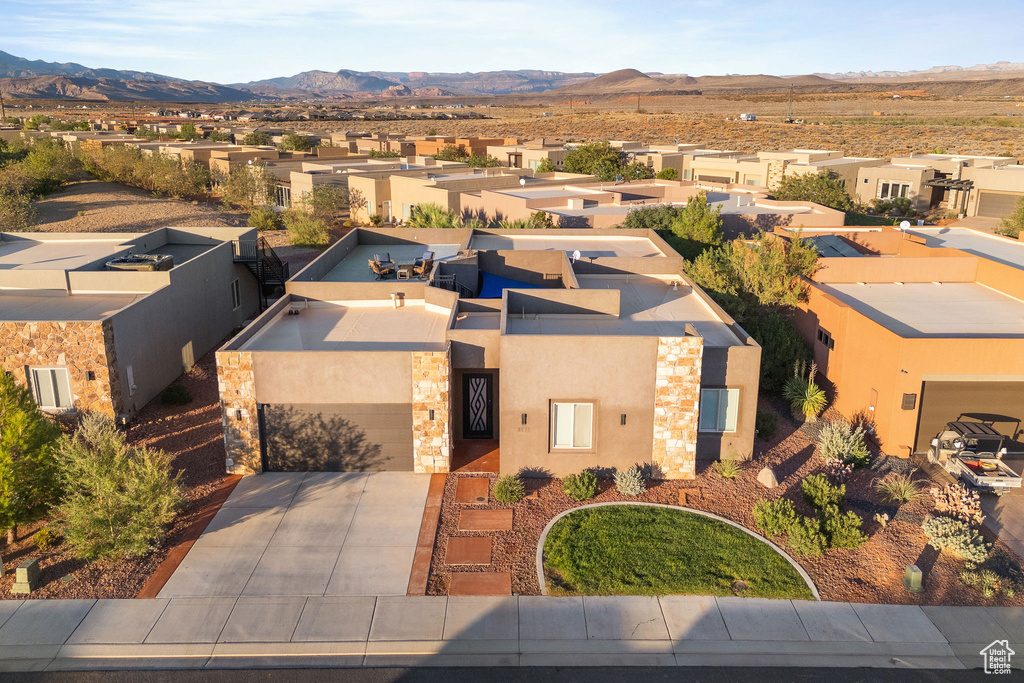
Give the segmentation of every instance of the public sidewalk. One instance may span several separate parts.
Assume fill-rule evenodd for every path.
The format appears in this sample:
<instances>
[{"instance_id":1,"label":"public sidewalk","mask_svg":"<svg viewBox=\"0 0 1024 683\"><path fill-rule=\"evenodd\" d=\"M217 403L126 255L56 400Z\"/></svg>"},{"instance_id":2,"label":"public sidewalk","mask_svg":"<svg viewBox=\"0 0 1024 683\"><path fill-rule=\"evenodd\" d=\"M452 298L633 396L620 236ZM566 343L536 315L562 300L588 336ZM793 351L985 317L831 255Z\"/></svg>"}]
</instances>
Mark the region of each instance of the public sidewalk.
<instances>
[{"instance_id":1,"label":"public sidewalk","mask_svg":"<svg viewBox=\"0 0 1024 683\"><path fill-rule=\"evenodd\" d=\"M981 668L980 650L995 640L1006 640L1024 662L1024 608L980 607L925 607L803 601L677 596L658 598L636 597L323 597L262 597L79 601L69 600L0 601L0 671L123 669L382 666L612 666L635 665L694 666L831 666L940 669Z\"/></svg>"}]
</instances>

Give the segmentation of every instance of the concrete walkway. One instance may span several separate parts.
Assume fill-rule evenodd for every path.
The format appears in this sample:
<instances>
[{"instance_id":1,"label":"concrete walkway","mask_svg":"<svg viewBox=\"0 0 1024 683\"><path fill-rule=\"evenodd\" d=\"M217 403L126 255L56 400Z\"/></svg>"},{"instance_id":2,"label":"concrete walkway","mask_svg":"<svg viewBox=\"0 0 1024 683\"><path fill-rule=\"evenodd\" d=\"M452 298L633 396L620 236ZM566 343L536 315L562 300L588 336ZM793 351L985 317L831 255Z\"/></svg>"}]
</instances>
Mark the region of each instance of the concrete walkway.
<instances>
[{"instance_id":1,"label":"concrete walkway","mask_svg":"<svg viewBox=\"0 0 1024 683\"><path fill-rule=\"evenodd\" d=\"M338 595L345 596L406 595L430 477L401 471L370 473L267 473L242 480L158 594L158 598L205 597Z\"/></svg>"},{"instance_id":2,"label":"concrete walkway","mask_svg":"<svg viewBox=\"0 0 1024 683\"><path fill-rule=\"evenodd\" d=\"M378 666L606 666L651 665L678 666L821 666L949 669L980 668L980 650L995 640L1007 640L1013 650L1024 654L1024 608L976 607L927 607L710 597L590 597L584 598L522 597L278 597L261 597L78 601L46 600L0 601L0 671L122 669Z\"/></svg>"},{"instance_id":3,"label":"concrete walkway","mask_svg":"<svg viewBox=\"0 0 1024 683\"><path fill-rule=\"evenodd\" d=\"M1015 489L1002 496L987 494L981 494L981 504L985 517L984 526L996 534L1019 557L1024 558L1024 489ZM1024 459L1019 456L1007 456L1003 461L1019 474L1024 470Z\"/></svg>"}]
</instances>

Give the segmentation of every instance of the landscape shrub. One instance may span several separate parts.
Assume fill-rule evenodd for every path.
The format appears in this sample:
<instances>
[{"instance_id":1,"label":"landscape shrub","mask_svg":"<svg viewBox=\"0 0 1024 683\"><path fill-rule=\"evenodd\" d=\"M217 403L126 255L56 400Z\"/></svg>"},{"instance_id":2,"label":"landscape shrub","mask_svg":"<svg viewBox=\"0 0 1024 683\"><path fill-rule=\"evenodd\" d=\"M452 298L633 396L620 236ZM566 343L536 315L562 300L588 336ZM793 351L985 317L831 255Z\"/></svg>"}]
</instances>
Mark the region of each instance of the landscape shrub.
<instances>
[{"instance_id":1,"label":"landscape shrub","mask_svg":"<svg viewBox=\"0 0 1024 683\"><path fill-rule=\"evenodd\" d=\"M463 227L462 222L455 212L444 208L437 204L427 203L414 206L409 217L405 222L405 226L413 228L424 228L447 229Z\"/></svg>"},{"instance_id":2,"label":"landscape shrub","mask_svg":"<svg viewBox=\"0 0 1024 683\"><path fill-rule=\"evenodd\" d=\"M232 138L230 134L220 131L211 131L207 137L208 140L218 142L231 142Z\"/></svg>"},{"instance_id":3,"label":"landscape shrub","mask_svg":"<svg viewBox=\"0 0 1024 683\"><path fill-rule=\"evenodd\" d=\"M723 459L713 463L713 469L720 477L728 479L733 479L739 475L743 468L743 463L736 459Z\"/></svg>"},{"instance_id":4,"label":"landscape shrub","mask_svg":"<svg viewBox=\"0 0 1024 683\"><path fill-rule=\"evenodd\" d=\"M936 511L953 518L961 520L973 526L980 526L984 519L981 507L980 497L977 492L968 490L963 484L957 482L941 488L933 487L929 489L934 499L934 507Z\"/></svg>"},{"instance_id":5,"label":"landscape shrub","mask_svg":"<svg viewBox=\"0 0 1024 683\"><path fill-rule=\"evenodd\" d=\"M793 376L786 383L783 390L783 395L790 403L794 415L803 417L807 422L814 422L827 405L827 398L824 391L813 381L817 371L816 364L812 362L807 370L806 378L804 374L805 368L803 363L795 363Z\"/></svg>"},{"instance_id":6,"label":"landscape shrub","mask_svg":"<svg viewBox=\"0 0 1024 683\"><path fill-rule=\"evenodd\" d=\"M39 550L45 552L56 546L60 539L59 534L51 527L41 527L33 536L33 542Z\"/></svg>"},{"instance_id":7,"label":"landscape shrub","mask_svg":"<svg viewBox=\"0 0 1024 683\"><path fill-rule=\"evenodd\" d=\"M31 204L31 197L26 194L16 194L7 192L0 188L0 226L3 226L3 230L11 232L29 230L37 224L36 213Z\"/></svg>"},{"instance_id":8,"label":"landscape shrub","mask_svg":"<svg viewBox=\"0 0 1024 683\"><path fill-rule=\"evenodd\" d=\"M295 246L303 246L323 248L329 245L330 237L326 223L304 212L291 210L284 214L284 224L289 233L291 244Z\"/></svg>"},{"instance_id":9,"label":"landscape shrub","mask_svg":"<svg viewBox=\"0 0 1024 683\"><path fill-rule=\"evenodd\" d=\"M567 475L563 480L562 490L571 500L578 501L588 500L596 496L599 490L599 484L596 476L592 471L584 470L579 475L573 474Z\"/></svg>"},{"instance_id":10,"label":"landscape shrub","mask_svg":"<svg viewBox=\"0 0 1024 683\"><path fill-rule=\"evenodd\" d=\"M349 199L348 192L342 188L330 185L321 185L314 188L303 200L303 207L305 211L317 219L330 223L336 220L343 208L349 205Z\"/></svg>"},{"instance_id":11,"label":"landscape shrub","mask_svg":"<svg viewBox=\"0 0 1024 683\"><path fill-rule=\"evenodd\" d=\"M646 490L646 483L642 472L639 467L635 465L625 470L616 471L613 476L616 489L620 494L630 496L638 496Z\"/></svg>"},{"instance_id":12,"label":"landscape shrub","mask_svg":"<svg viewBox=\"0 0 1024 683\"><path fill-rule=\"evenodd\" d=\"M918 498L922 493L922 483L913 480L910 474L891 473L885 477L876 481L874 487L876 491L885 502L897 504L910 502Z\"/></svg>"},{"instance_id":13,"label":"landscape shrub","mask_svg":"<svg viewBox=\"0 0 1024 683\"><path fill-rule=\"evenodd\" d=\"M787 201L805 201L814 202L841 211L851 211L855 207L839 175L830 171L823 174L810 173L787 175L783 177L773 194L778 200Z\"/></svg>"},{"instance_id":14,"label":"landscape shrub","mask_svg":"<svg viewBox=\"0 0 1024 683\"><path fill-rule=\"evenodd\" d=\"M109 418L89 413L75 433L61 438L58 448L58 465L65 495L55 509L65 535L79 557L86 559L113 558L146 554L158 548L185 497L179 483L180 473L173 476L170 458L163 452L129 446Z\"/></svg>"},{"instance_id":15,"label":"landscape shrub","mask_svg":"<svg viewBox=\"0 0 1024 683\"><path fill-rule=\"evenodd\" d=\"M191 395L187 387L181 384L171 384L162 391L161 396L161 400L164 404L171 405L185 405L189 403L193 400Z\"/></svg>"},{"instance_id":16,"label":"landscape shrub","mask_svg":"<svg viewBox=\"0 0 1024 683\"><path fill-rule=\"evenodd\" d=\"M816 519L808 517L799 517L789 530L787 541L789 546L794 553L803 556L818 556L824 553L828 548L828 540L822 531L820 522Z\"/></svg>"},{"instance_id":17,"label":"landscape shrub","mask_svg":"<svg viewBox=\"0 0 1024 683\"><path fill-rule=\"evenodd\" d=\"M911 217L917 214L912 208L912 203L910 199L905 197L901 197L892 199L893 207L902 217Z\"/></svg>"},{"instance_id":18,"label":"landscape shrub","mask_svg":"<svg viewBox=\"0 0 1024 683\"><path fill-rule=\"evenodd\" d=\"M16 382L13 373L0 372L0 531L8 532L8 541L13 542L17 525L32 521L42 515L60 491L54 456L54 447L60 431L39 409L29 389Z\"/></svg>"},{"instance_id":19,"label":"landscape shrub","mask_svg":"<svg viewBox=\"0 0 1024 683\"><path fill-rule=\"evenodd\" d=\"M871 201L871 205L874 210L881 215L885 215L889 213L893 210L894 206L892 202L877 198L876 198Z\"/></svg>"},{"instance_id":20,"label":"landscape shrub","mask_svg":"<svg viewBox=\"0 0 1024 683\"><path fill-rule=\"evenodd\" d=\"M1017 202L1012 212L1003 218L995 231L1001 234L1017 239L1024 229L1024 196L1017 201Z\"/></svg>"},{"instance_id":21,"label":"landscape shrub","mask_svg":"<svg viewBox=\"0 0 1024 683\"><path fill-rule=\"evenodd\" d=\"M254 164L240 166L232 170L227 175L219 178L219 186L225 203L236 205L244 210L252 210L258 206L266 206L271 204L276 192L277 179L267 168L265 164Z\"/></svg>"},{"instance_id":22,"label":"landscape shrub","mask_svg":"<svg viewBox=\"0 0 1024 683\"><path fill-rule=\"evenodd\" d=\"M801 362L805 363L811 360L811 350L802 336L788 317L776 306L762 306L744 322L744 328L763 349L772 349L771 353L762 357L760 375L760 384L763 389L775 393L781 393L787 381L791 376L794 365Z\"/></svg>"},{"instance_id":23,"label":"landscape shrub","mask_svg":"<svg viewBox=\"0 0 1024 683\"><path fill-rule=\"evenodd\" d=\"M665 168L660 171L656 174L656 179L672 180L676 180L678 177L678 171L674 168Z\"/></svg>"},{"instance_id":24,"label":"landscape shrub","mask_svg":"<svg viewBox=\"0 0 1024 683\"><path fill-rule=\"evenodd\" d=\"M805 477L801 483L801 489L807 503L817 510L823 512L828 507L841 505L845 497L846 491L845 485L833 485L824 474L816 474Z\"/></svg>"},{"instance_id":25,"label":"landscape shrub","mask_svg":"<svg viewBox=\"0 0 1024 683\"><path fill-rule=\"evenodd\" d=\"M788 534L799 518L792 502L784 497L774 500L758 500L753 509L753 514L756 526L768 536L776 536Z\"/></svg>"},{"instance_id":26,"label":"landscape shrub","mask_svg":"<svg viewBox=\"0 0 1024 683\"><path fill-rule=\"evenodd\" d=\"M770 441L775 435L777 431L778 422L778 418L775 413L767 411L757 411L755 419L755 430L758 437L766 441Z\"/></svg>"},{"instance_id":27,"label":"landscape shrub","mask_svg":"<svg viewBox=\"0 0 1024 683\"><path fill-rule=\"evenodd\" d=\"M834 548L854 549L858 548L868 540L866 535L862 533L863 518L851 511L842 514L837 506L829 506L822 511L822 527L829 547Z\"/></svg>"},{"instance_id":28,"label":"landscape shrub","mask_svg":"<svg viewBox=\"0 0 1024 683\"><path fill-rule=\"evenodd\" d=\"M383 150L369 150L368 155L371 158L398 158L402 155L397 151Z\"/></svg>"},{"instance_id":29,"label":"landscape shrub","mask_svg":"<svg viewBox=\"0 0 1024 683\"><path fill-rule=\"evenodd\" d=\"M501 503L516 503L521 501L524 497L526 492L523 480L517 475L508 474L500 477L495 484L494 489L494 496L495 500Z\"/></svg>"},{"instance_id":30,"label":"landscape shrub","mask_svg":"<svg viewBox=\"0 0 1024 683\"><path fill-rule=\"evenodd\" d=\"M254 131L243 136L241 143L242 145L253 146L266 146L270 145L272 141L270 135L261 131Z\"/></svg>"},{"instance_id":31,"label":"landscape shrub","mask_svg":"<svg viewBox=\"0 0 1024 683\"><path fill-rule=\"evenodd\" d=\"M964 571L960 573L961 582L979 589L983 597L990 598L1000 593L1009 598L1014 597L1024 586L1024 572L1017 561L1001 548L994 547L988 558L981 563L969 562L965 563Z\"/></svg>"},{"instance_id":32,"label":"landscape shrub","mask_svg":"<svg viewBox=\"0 0 1024 683\"><path fill-rule=\"evenodd\" d=\"M923 531L929 538L929 544L939 550L947 550L953 554L966 560L977 563L983 562L989 556L990 548L984 541L980 535L965 522L960 520L942 516L938 516L928 519L922 526Z\"/></svg>"},{"instance_id":33,"label":"landscape shrub","mask_svg":"<svg viewBox=\"0 0 1024 683\"><path fill-rule=\"evenodd\" d=\"M369 220L370 225L375 226L380 226L383 222L383 215L376 213L370 215L368 220Z\"/></svg>"},{"instance_id":34,"label":"landscape shrub","mask_svg":"<svg viewBox=\"0 0 1024 683\"><path fill-rule=\"evenodd\" d=\"M824 472L828 477L839 483L844 483L853 472L854 468L853 464L847 464L839 460L831 460L825 462Z\"/></svg>"},{"instance_id":35,"label":"landscape shrub","mask_svg":"<svg viewBox=\"0 0 1024 683\"><path fill-rule=\"evenodd\" d=\"M253 208L247 221L247 226L256 228L259 231L277 230L283 227L281 219L277 211L270 207L266 206L259 206Z\"/></svg>"},{"instance_id":36,"label":"landscape shrub","mask_svg":"<svg viewBox=\"0 0 1024 683\"><path fill-rule=\"evenodd\" d=\"M870 454L864 442L864 428L860 426L854 426L843 419L829 420L822 428L817 438L819 453L825 461L839 461L845 464L851 464L858 468L870 464Z\"/></svg>"},{"instance_id":37,"label":"landscape shrub","mask_svg":"<svg viewBox=\"0 0 1024 683\"><path fill-rule=\"evenodd\" d=\"M308 136L297 134L289 134L283 136L278 148L283 151L309 151L313 146L313 140Z\"/></svg>"}]
</instances>

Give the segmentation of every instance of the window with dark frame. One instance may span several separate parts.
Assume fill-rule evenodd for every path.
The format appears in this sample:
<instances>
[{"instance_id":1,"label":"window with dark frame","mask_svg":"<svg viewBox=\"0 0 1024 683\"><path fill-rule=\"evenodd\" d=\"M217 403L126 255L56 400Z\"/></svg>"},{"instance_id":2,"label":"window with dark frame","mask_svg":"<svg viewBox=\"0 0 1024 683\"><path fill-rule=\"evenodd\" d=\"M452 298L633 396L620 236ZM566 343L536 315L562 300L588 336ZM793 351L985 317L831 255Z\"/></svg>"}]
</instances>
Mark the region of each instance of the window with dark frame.
<instances>
[{"instance_id":1,"label":"window with dark frame","mask_svg":"<svg viewBox=\"0 0 1024 683\"><path fill-rule=\"evenodd\" d=\"M835 348L834 340L830 334L819 328L817 331L817 341L821 343L831 350Z\"/></svg>"}]
</instances>

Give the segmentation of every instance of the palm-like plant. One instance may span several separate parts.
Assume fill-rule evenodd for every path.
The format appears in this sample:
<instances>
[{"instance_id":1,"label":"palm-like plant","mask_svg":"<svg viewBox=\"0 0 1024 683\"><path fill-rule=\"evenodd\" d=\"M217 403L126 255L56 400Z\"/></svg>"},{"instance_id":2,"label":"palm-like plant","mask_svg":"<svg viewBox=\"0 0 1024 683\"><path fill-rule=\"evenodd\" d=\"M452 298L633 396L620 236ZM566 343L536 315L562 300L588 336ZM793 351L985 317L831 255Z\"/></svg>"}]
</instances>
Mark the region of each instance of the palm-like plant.
<instances>
[{"instance_id":1,"label":"palm-like plant","mask_svg":"<svg viewBox=\"0 0 1024 683\"><path fill-rule=\"evenodd\" d=\"M415 206L412 210L410 216L406 222L407 227L418 228L462 228L462 222L455 213L436 204L429 203Z\"/></svg>"},{"instance_id":2,"label":"palm-like plant","mask_svg":"<svg viewBox=\"0 0 1024 683\"><path fill-rule=\"evenodd\" d=\"M794 366L794 374L786 383L783 393L784 397L788 400L795 415L802 417L808 422L814 422L827 405L827 398L824 391L813 381L817 371L816 364L812 362L805 376L805 363L797 362Z\"/></svg>"}]
</instances>

